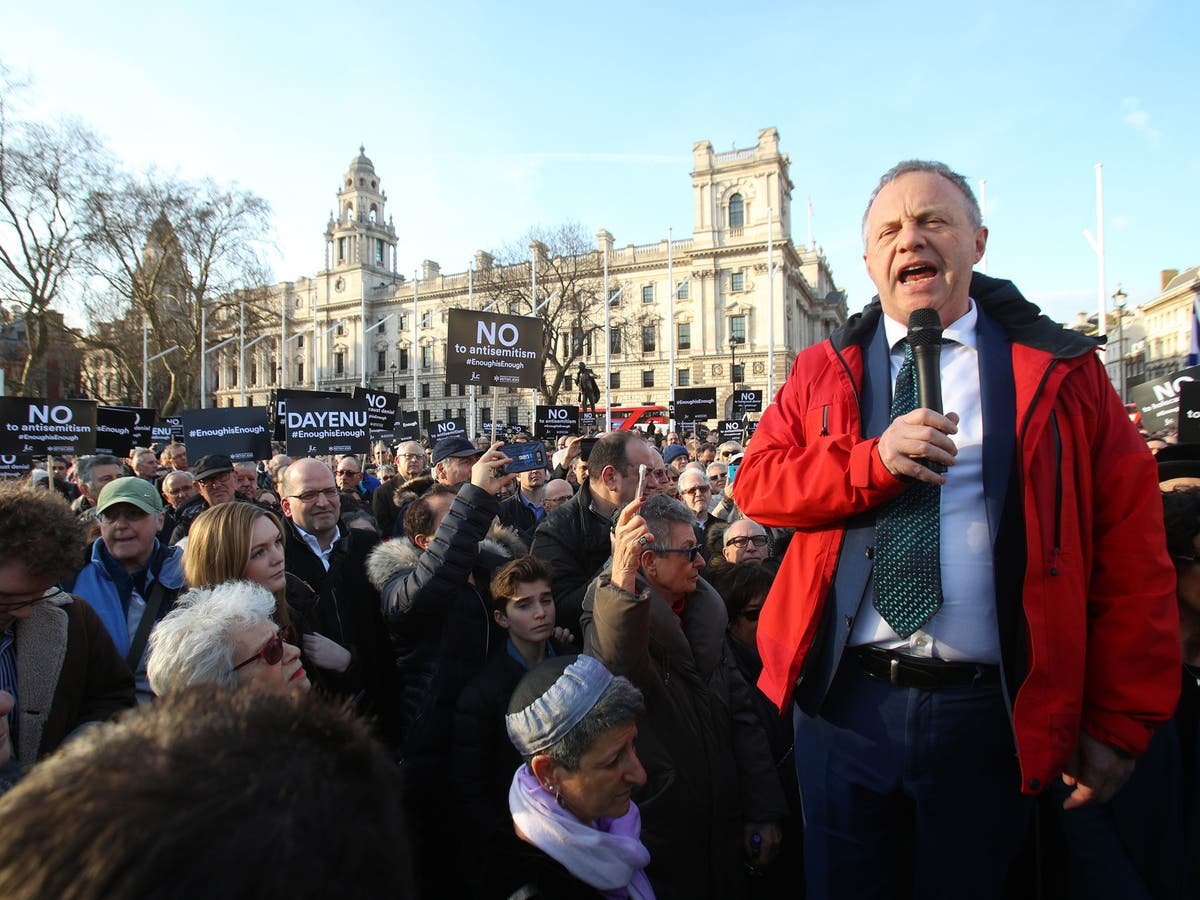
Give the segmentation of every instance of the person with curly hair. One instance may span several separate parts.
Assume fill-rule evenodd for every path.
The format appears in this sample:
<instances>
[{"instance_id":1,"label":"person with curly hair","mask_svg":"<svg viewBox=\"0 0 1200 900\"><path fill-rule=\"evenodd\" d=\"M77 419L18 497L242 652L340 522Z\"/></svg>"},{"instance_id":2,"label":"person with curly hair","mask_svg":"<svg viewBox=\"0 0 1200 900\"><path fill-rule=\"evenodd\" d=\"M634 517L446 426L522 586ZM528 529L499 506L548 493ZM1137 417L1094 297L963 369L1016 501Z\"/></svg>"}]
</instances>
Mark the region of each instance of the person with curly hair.
<instances>
[{"instance_id":1,"label":"person with curly hair","mask_svg":"<svg viewBox=\"0 0 1200 900\"><path fill-rule=\"evenodd\" d=\"M84 544L82 527L61 495L20 482L0 484L0 696L7 733L0 727L0 766L7 765L7 780L11 780L13 763L23 769L55 750L72 735L94 723L104 721L135 703L133 678L96 613L87 604L55 586L80 566Z\"/></svg>"}]
</instances>

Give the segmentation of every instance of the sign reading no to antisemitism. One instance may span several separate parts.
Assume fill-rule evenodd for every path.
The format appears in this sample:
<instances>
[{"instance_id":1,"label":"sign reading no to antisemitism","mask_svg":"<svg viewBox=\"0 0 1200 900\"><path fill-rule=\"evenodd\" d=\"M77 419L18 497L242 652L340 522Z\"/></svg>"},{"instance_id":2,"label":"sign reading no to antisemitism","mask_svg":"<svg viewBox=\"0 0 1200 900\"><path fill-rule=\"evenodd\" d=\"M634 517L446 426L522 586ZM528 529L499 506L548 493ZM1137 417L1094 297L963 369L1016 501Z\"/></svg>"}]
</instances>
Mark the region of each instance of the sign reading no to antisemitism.
<instances>
[{"instance_id":1,"label":"sign reading no to antisemitism","mask_svg":"<svg viewBox=\"0 0 1200 900\"><path fill-rule=\"evenodd\" d=\"M40 458L52 454L84 455L95 452L96 440L97 403L93 400L53 400L41 398L0 397L0 454L22 454Z\"/></svg>"},{"instance_id":2,"label":"sign reading no to antisemitism","mask_svg":"<svg viewBox=\"0 0 1200 900\"><path fill-rule=\"evenodd\" d=\"M520 387L535 388L540 385L543 366L543 321L538 318L496 314L459 309L450 309L448 315L446 381L453 384L499 387Z\"/></svg>"}]
</instances>

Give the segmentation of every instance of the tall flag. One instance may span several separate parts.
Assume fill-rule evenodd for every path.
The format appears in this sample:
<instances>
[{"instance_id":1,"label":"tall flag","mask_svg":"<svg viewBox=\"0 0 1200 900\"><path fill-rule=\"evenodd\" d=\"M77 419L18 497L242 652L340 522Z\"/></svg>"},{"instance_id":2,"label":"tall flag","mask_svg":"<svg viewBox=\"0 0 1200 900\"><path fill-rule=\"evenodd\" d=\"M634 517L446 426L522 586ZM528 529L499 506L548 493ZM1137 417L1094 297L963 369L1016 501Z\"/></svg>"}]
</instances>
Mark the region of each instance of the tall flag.
<instances>
[{"instance_id":1,"label":"tall flag","mask_svg":"<svg viewBox=\"0 0 1200 900\"><path fill-rule=\"evenodd\" d=\"M1200 365L1200 294L1193 301L1193 315L1190 345L1186 363L1188 367Z\"/></svg>"}]
</instances>

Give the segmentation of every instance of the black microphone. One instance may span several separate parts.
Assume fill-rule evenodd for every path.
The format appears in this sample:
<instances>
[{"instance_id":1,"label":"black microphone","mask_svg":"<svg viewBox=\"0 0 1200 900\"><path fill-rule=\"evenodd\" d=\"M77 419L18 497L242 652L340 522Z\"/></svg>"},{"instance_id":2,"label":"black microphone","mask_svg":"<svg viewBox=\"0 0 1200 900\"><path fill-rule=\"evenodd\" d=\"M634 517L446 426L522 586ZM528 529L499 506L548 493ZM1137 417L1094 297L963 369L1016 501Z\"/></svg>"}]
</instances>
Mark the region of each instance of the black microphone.
<instances>
[{"instance_id":1,"label":"black microphone","mask_svg":"<svg viewBox=\"0 0 1200 900\"><path fill-rule=\"evenodd\" d=\"M908 341L913 353L915 383L918 396L918 406L943 413L940 373L940 354L942 342L942 324L937 310L930 308L920 308L912 311L908 324ZM947 470L944 464L921 460L931 471L943 473Z\"/></svg>"}]
</instances>

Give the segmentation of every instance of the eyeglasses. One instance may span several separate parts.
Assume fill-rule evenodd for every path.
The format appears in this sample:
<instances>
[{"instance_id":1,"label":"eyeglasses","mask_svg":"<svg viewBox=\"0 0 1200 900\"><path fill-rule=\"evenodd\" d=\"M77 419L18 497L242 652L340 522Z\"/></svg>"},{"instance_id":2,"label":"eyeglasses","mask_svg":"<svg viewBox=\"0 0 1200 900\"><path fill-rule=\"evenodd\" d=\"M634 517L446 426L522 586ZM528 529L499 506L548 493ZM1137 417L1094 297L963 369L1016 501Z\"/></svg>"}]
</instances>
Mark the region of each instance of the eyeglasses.
<instances>
[{"instance_id":1,"label":"eyeglasses","mask_svg":"<svg viewBox=\"0 0 1200 900\"><path fill-rule=\"evenodd\" d=\"M352 470L338 470L336 474L340 476L345 476L358 475L362 474L358 471Z\"/></svg>"},{"instance_id":2,"label":"eyeglasses","mask_svg":"<svg viewBox=\"0 0 1200 900\"><path fill-rule=\"evenodd\" d=\"M232 479L233 475L232 471L228 471L195 479L195 483L208 486L224 481L227 479Z\"/></svg>"},{"instance_id":3,"label":"eyeglasses","mask_svg":"<svg viewBox=\"0 0 1200 900\"><path fill-rule=\"evenodd\" d=\"M14 602L8 600L9 597L23 596L21 593L14 593L0 592L0 611L7 612L23 609L43 600L51 599L65 593L61 588L55 586L35 595L34 597Z\"/></svg>"},{"instance_id":4,"label":"eyeglasses","mask_svg":"<svg viewBox=\"0 0 1200 900\"><path fill-rule=\"evenodd\" d=\"M693 563L701 553L702 549L698 544L697 546L677 548L661 547L661 548L656 547L650 549L656 554L686 554L688 563Z\"/></svg>"},{"instance_id":5,"label":"eyeglasses","mask_svg":"<svg viewBox=\"0 0 1200 900\"><path fill-rule=\"evenodd\" d=\"M261 658L267 665L272 666L280 662L283 654L283 636L277 632L273 637L263 644L257 652L250 658L234 666L232 671L237 671Z\"/></svg>"},{"instance_id":6,"label":"eyeglasses","mask_svg":"<svg viewBox=\"0 0 1200 900\"><path fill-rule=\"evenodd\" d=\"M756 535L752 536L741 536L732 538L727 541L724 546L734 546L740 549L746 547L749 543L756 547L765 547L768 543L768 537L765 535Z\"/></svg>"},{"instance_id":7,"label":"eyeglasses","mask_svg":"<svg viewBox=\"0 0 1200 900\"><path fill-rule=\"evenodd\" d=\"M290 499L296 499L306 504L315 502L320 496L332 502L339 496L339 490L335 487L330 487L325 489L308 491L298 495L288 495Z\"/></svg>"},{"instance_id":8,"label":"eyeglasses","mask_svg":"<svg viewBox=\"0 0 1200 900\"><path fill-rule=\"evenodd\" d=\"M704 494L711 493L711 485L698 485L691 488L681 490L680 493L685 495Z\"/></svg>"},{"instance_id":9,"label":"eyeglasses","mask_svg":"<svg viewBox=\"0 0 1200 900\"><path fill-rule=\"evenodd\" d=\"M136 507L127 507L123 509L107 509L103 512L97 514L97 519L103 524L115 524L123 519L128 522L133 523L142 521L148 517L149 513Z\"/></svg>"},{"instance_id":10,"label":"eyeglasses","mask_svg":"<svg viewBox=\"0 0 1200 900\"><path fill-rule=\"evenodd\" d=\"M397 454L397 458L408 460L419 460L424 459L424 454L414 453L407 453L403 454Z\"/></svg>"}]
</instances>

